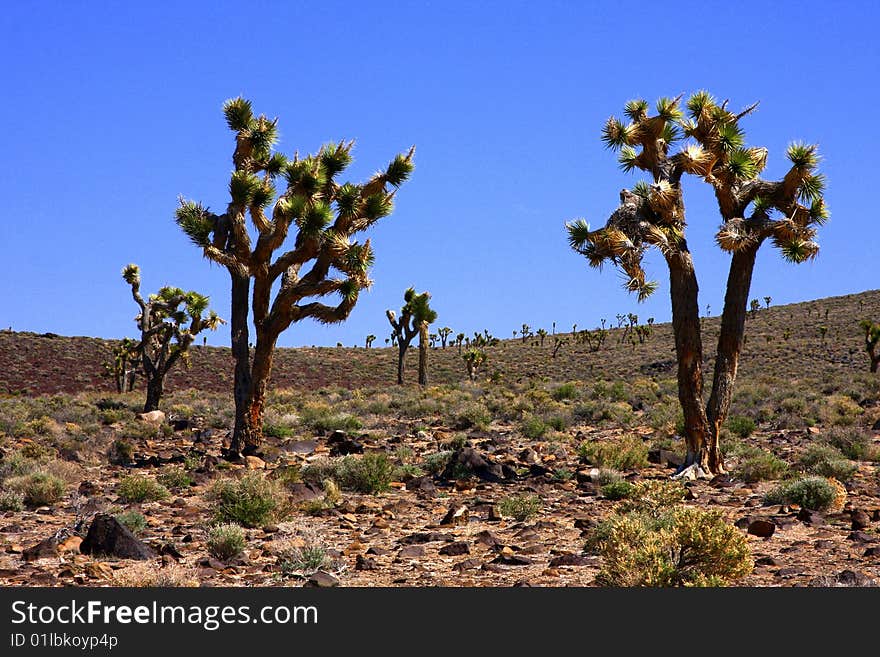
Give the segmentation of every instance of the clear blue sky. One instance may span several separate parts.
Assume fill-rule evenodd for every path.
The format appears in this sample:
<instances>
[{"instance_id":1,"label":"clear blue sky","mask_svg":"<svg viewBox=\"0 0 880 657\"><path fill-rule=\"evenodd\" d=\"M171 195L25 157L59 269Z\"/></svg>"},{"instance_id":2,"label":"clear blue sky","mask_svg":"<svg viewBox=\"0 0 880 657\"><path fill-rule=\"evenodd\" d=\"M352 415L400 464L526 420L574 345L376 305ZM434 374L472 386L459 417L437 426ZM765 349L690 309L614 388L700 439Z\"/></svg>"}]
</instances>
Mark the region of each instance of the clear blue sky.
<instances>
[{"instance_id":1,"label":"clear blue sky","mask_svg":"<svg viewBox=\"0 0 880 657\"><path fill-rule=\"evenodd\" d=\"M784 263L768 244L760 253L752 293L784 303L877 288L878 220L871 209L880 139L874 118L880 99L877 2L447 2L319 2L175 3L8 2L0 16L4 101L0 105L4 136L0 172L0 328L107 337L134 335L135 306L118 272L129 261L141 265L145 292L170 284L207 293L221 316L229 317L229 278L225 270L206 262L172 220L178 194L224 209L233 142L219 109L225 99L243 93L259 111L280 118L281 152L312 152L328 140L357 139L350 179L363 180L411 143L417 146L415 174L398 195L397 210L370 232L376 253L375 282L345 324L325 328L309 321L289 328L280 345L362 343L365 334L388 335L385 308L399 308L406 286L431 291L440 324L468 333L485 328L504 338L525 321L533 327L589 327L622 311L668 320L670 313L665 269L655 257L650 272L662 288L644 305L623 290L614 269L593 270L567 247L564 221L581 216L597 225L615 208L619 190L639 179L618 171L614 155L598 139L603 122L630 98L670 96L705 88L737 108L761 100L759 111L745 121L749 143L769 147L768 178L785 173L784 147L793 139L820 143L832 221L820 233L821 254L815 262L797 266ZM719 216L709 191L696 182L686 187L689 234L701 283L701 307L720 313L728 259L712 243ZM228 327L209 337L209 344L228 345Z\"/></svg>"}]
</instances>

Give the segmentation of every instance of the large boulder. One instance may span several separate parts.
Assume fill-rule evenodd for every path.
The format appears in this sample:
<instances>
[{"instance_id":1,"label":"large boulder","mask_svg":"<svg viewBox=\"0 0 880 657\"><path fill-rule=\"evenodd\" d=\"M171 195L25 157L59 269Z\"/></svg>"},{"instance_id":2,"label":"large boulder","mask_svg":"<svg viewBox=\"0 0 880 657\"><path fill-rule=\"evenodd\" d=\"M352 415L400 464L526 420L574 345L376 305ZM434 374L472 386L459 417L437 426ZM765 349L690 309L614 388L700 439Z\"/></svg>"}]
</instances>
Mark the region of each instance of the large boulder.
<instances>
[{"instance_id":1,"label":"large boulder","mask_svg":"<svg viewBox=\"0 0 880 657\"><path fill-rule=\"evenodd\" d=\"M95 516L90 526L87 534L80 546L80 551L85 554L108 555L128 559L147 560L157 556L156 551L152 548L139 540L134 534L111 515L100 513Z\"/></svg>"}]
</instances>

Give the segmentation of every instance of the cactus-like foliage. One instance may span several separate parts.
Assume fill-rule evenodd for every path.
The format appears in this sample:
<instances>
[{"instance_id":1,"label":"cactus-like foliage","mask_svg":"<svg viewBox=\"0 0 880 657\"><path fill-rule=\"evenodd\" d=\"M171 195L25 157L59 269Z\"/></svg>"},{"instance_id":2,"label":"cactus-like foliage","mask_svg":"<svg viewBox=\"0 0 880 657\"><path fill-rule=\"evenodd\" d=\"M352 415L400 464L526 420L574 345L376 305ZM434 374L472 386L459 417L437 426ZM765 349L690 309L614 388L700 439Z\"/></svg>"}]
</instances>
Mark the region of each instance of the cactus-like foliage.
<instances>
[{"instance_id":1,"label":"cactus-like foliage","mask_svg":"<svg viewBox=\"0 0 880 657\"><path fill-rule=\"evenodd\" d=\"M230 199L224 214L215 214L197 202L181 200L176 222L205 257L227 268L232 280L232 310L230 324L235 363L236 417L230 451L234 456L244 448L253 451L261 444L263 407L277 337L293 323L309 318L325 324L343 322L354 308L361 291L370 286L369 270L375 259L369 238L362 243L352 239L392 212L395 192L412 173L414 148L398 156L364 183L340 182L339 177L352 161L353 140L328 143L312 155L286 157L273 149L278 137L277 120L254 114L250 101L240 97L229 100L222 106L227 125L234 134L233 170L228 187ZM252 362L249 350L249 301L253 281L251 307L257 341ZM326 304L322 300L336 295L336 303Z\"/></svg>"},{"instance_id":2,"label":"cactus-like foliage","mask_svg":"<svg viewBox=\"0 0 880 657\"><path fill-rule=\"evenodd\" d=\"M870 359L870 372L876 373L880 364L880 353L877 353L877 348L880 343L880 323L873 322L869 320L862 320L859 327L864 331L865 347Z\"/></svg>"},{"instance_id":3,"label":"cactus-like foliage","mask_svg":"<svg viewBox=\"0 0 880 657\"><path fill-rule=\"evenodd\" d=\"M132 297L141 310L135 319L141 334L140 343L122 341L120 348L136 354L146 379L147 395L144 407L145 412L157 410L162 395L167 374L178 361L188 362L188 350L197 335L204 330L215 330L224 321L213 311L208 310L209 298L194 291L186 292L179 288L166 286L144 299L140 292L140 271L137 265L129 264L122 271L123 280L130 285Z\"/></svg>"},{"instance_id":4,"label":"cactus-like foliage","mask_svg":"<svg viewBox=\"0 0 880 657\"><path fill-rule=\"evenodd\" d=\"M437 330L437 333L441 342L441 347L446 350L447 342L453 331L450 327L446 326Z\"/></svg>"},{"instance_id":5,"label":"cactus-like foliage","mask_svg":"<svg viewBox=\"0 0 880 657\"><path fill-rule=\"evenodd\" d=\"M819 247L815 240L817 229L829 218L823 195L825 178L816 171L819 159L817 146L794 142L785 153L792 165L780 181L768 181L760 176L767 163L768 149L747 146L740 121L756 109L756 103L737 113L728 110L728 101L718 103L707 91L698 92L687 99L685 110L680 109L681 97L659 100L652 115L645 100L630 101L624 108L628 121L611 117L601 131L604 145L619 152L619 162L624 171L640 170L650 175L650 182L641 182L620 192L620 204L602 227L593 230L583 218L566 224L570 246L596 268L609 261L623 273L625 287L643 301L658 285L646 277L642 262L649 247L656 247L669 266L674 328L678 361L680 397L684 411L689 463L715 473L724 471L716 439L729 409L739 352L742 346L745 314L755 255L762 242L769 240L789 262L799 263L817 256ZM733 255L711 394L705 410L702 398L702 347L698 314L696 276L685 236L686 226L681 181L682 175L694 175L709 184L715 193L722 221L715 240L721 249Z\"/></svg>"},{"instance_id":6,"label":"cactus-like foliage","mask_svg":"<svg viewBox=\"0 0 880 657\"><path fill-rule=\"evenodd\" d=\"M126 337L111 349L112 360L102 363L105 374L113 378L117 392L121 393L133 391L137 374L140 369L140 342L136 340Z\"/></svg>"},{"instance_id":7,"label":"cactus-like foliage","mask_svg":"<svg viewBox=\"0 0 880 657\"><path fill-rule=\"evenodd\" d=\"M404 294L404 304L401 309L399 318L391 309L386 311L386 316L392 328L392 337L398 348L397 384L401 386L404 382L405 366L405 355L412 341L416 335L420 335L419 381L420 385L427 385L427 358L428 336L427 326L436 321L437 313L430 306L430 295L427 291L420 294L416 293L414 287L409 287Z\"/></svg>"},{"instance_id":8,"label":"cactus-like foliage","mask_svg":"<svg viewBox=\"0 0 880 657\"><path fill-rule=\"evenodd\" d=\"M462 356L466 366L468 376L470 381L475 381L478 373L478 370L487 359L486 353L482 350L478 348L470 348L463 353Z\"/></svg>"}]
</instances>

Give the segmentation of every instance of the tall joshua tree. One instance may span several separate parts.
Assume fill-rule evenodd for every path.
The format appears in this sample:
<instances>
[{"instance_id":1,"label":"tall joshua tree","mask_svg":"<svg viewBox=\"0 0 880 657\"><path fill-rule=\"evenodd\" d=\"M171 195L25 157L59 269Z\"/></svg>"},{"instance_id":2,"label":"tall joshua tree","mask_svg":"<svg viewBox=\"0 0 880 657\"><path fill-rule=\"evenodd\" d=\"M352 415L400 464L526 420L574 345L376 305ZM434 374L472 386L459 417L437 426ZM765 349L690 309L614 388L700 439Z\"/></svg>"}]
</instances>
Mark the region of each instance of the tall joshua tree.
<instances>
[{"instance_id":1,"label":"tall joshua tree","mask_svg":"<svg viewBox=\"0 0 880 657\"><path fill-rule=\"evenodd\" d=\"M828 217L823 198L824 178L816 172L818 157L816 146L794 143L786 151L792 166L780 181L767 181L760 177L767 160L767 149L746 147L740 120L754 111L757 103L736 114L727 109L728 101L718 104L708 93L700 91L687 100L687 119L679 107L680 98L658 100L655 115L650 116L645 100L630 101L626 106L627 123L613 117L605 124L602 137L607 146L619 151L623 171L642 170L652 179L620 192L620 206L612 213L604 227L593 231L583 219L567 224L570 245L596 267L609 260L626 275L626 288L643 300L656 289L656 283L647 280L641 262L649 246L657 247L668 265L678 372L679 398L685 419L686 465L701 474L725 471L718 442L720 429L728 414L742 345L750 286L757 250L768 239L789 262L800 263L817 255L816 230ZM716 238L719 248L732 254L711 394L705 407L703 401L702 345L697 300L699 287L685 233L685 211L680 180L684 174L696 175L712 186L722 219ZM685 142L677 152L671 153L674 143Z\"/></svg>"},{"instance_id":2,"label":"tall joshua tree","mask_svg":"<svg viewBox=\"0 0 880 657\"><path fill-rule=\"evenodd\" d=\"M437 314L429 305L430 297L429 293L416 294L414 288L410 287L404 292L404 302L399 319L393 310L387 310L386 315L392 327L392 334L398 346L398 357L397 380L398 385L402 385L404 381L405 363L405 355L414 337L419 334L419 382L422 386L427 384L427 365L428 325L436 320Z\"/></svg>"},{"instance_id":3,"label":"tall joshua tree","mask_svg":"<svg viewBox=\"0 0 880 657\"><path fill-rule=\"evenodd\" d=\"M187 361L189 348L197 335L205 329L214 330L224 321L213 311L207 312L209 298L193 291L185 292L180 288L165 286L145 300L140 292L140 271L137 265L129 264L122 271L123 279L131 286L131 294L141 311L135 319L142 336L137 350L146 380L147 391L144 412L157 410L163 393L165 378L172 367L180 360Z\"/></svg>"},{"instance_id":4,"label":"tall joshua tree","mask_svg":"<svg viewBox=\"0 0 880 657\"><path fill-rule=\"evenodd\" d=\"M229 184L230 200L223 215L213 213L199 203L181 200L176 221L205 257L227 268L232 282L230 323L235 373L234 379L235 423L229 453L254 452L262 442L262 420L264 403L277 337L292 324L310 317L322 323L341 323L351 314L360 292L371 284L367 274L374 258L369 239L362 244L351 239L393 211L394 192L412 173L414 148L395 157L387 167L362 184L336 181L352 160L353 141L327 144L312 156L288 158L272 149L277 139L277 120L253 114L251 102L240 97L228 101L222 106L227 125L234 134L233 169ZM249 347L249 300L253 280L251 307L257 339L252 358ZM335 294L340 296L335 306L317 300ZM275 188L279 179L283 184L280 192ZM289 248L275 255L287 243Z\"/></svg>"},{"instance_id":5,"label":"tall joshua tree","mask_svg":"<svg viewBox=\"0 0 880 657\"><path fill-rule=\"evenodd\" d=\"M880 344L880 323L876 323L869 320L862 320L859 327L864 331L865 341L865 347L870 359L870 372L876 373L880 364L880 354L876 353L877 346Z\"/></svg>"}]
</instances>

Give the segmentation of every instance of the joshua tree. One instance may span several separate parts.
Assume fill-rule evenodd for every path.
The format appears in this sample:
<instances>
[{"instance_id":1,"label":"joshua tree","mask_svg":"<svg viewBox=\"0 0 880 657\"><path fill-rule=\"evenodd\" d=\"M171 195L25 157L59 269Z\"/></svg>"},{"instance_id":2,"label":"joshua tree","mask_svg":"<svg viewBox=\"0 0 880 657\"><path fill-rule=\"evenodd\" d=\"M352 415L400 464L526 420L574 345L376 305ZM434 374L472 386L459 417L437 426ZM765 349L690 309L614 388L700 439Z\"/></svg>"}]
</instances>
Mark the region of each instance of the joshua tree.
<instances>
[{"instance_id":1,"label":"joshua tree","mask_svg":"<svg viewBox=\"0 0 880 657\"><path fill-rule=\"evenodd\" d=\"M409 287L404 294L404 302L399 319L393 310L386 310L387 318L392 327L392 334L397 343L398 353L397 384L401 386L404 382L405 355L415 335L420 335L419 352L419 382L422 386L427 384L427 361L428 325L436 320L437 313L429 307L430 294L426 292L417 295L413 287Z\"/></svg>"},{"instance_id":2,"label":"joshua tree","mask_svg":"<svg viewBox=\"0 0 880 657\"><path fill-rule=\"evenodd\" d=\"M656 283L646 280L641 260L648 247L655 246L665 258L670 273L670 289L678 369L679 398L684 413L687 450L686 466L693 466L697 474L725 471L717 439L728 412L744 335L744 323L756 253L765 240L770 240L788 261L799 263L816 256L819 247L812 239L827 216L823 195L824 178L815 172L818 162L817 147L798 143L790 145L786 154L793 165L780 181L766 181L759 176L766 163L767 149L746 147L739 121L755 109L755 104L736 114L727 109L727 100L719 104L707 92L698 92L687 101L688 120L679 109L679 98L658 100L656 115L648 116L648 105L643 99L626 103L627 124L613 117L605 125L603 138L607 146L620 150L620 164L625 171L642 170L651 175L651 183L640 183L620 193L621 204L603 228L592 231L583 219L568 224L570 246L585 256L593 267L609 260L626 274L626 287L642 300L656 289ZM715 364L712 391L707 405L703 403L702 345L697 300L697 279L685 234L685 217L680 180L684 174L696 175L712 186L723 221L715 239L723 250L732 254ZM685 137L692 140L675 153L670 152L674 143Z\"/></svg>"},{"instance_id":3,"label":"joshua tree","mask_svg":"<svg viewBox=\"0 0 880 657\"><path fill-rule=\"evenodd\" d=\"M196 335L205 329L214 330L223 322L213 310L206 314L209 298L193 291L185 292L179 288L165 286L145 300L140 293L140 271L137 265L129 264L122 271L123 279L130 285L132 296L141 310L135 319L142 337L137 348L146 381L147 394L143 412L157 410L163 392L166 375L179 359L187 362L189 349Z\"/></svg>"},{"instance_id":4,"label":"joshua tree","mask_svg":"<svg viewBox=\"0 0 880 657\"><path fill-rule=\"evenodd\" d=\"M765 306L768 310L772 301L772 297L770 296L764 296L763 299L765 303Z\"/></svg>"},{"instance_id":5,"label":"joshua tree","mask_svg":"<svg viewBox=\"0 0 880 657\"><path fill-rule=\"evenodd\" d=\"M445 327L440 328L437 332L440 338L442 348L445 349L447 345L447 341L449 337L452 333L452 329L446 325Z\"/></svg>"},{"instance_id":6,"label":"joshua tree","mask_svg":"<svg viewBox=\"0 0 880 657\"><path fill-rule=\"evenodd\" d=\"M461 354L462 352L462 345L467 336L463 333L458 333L455 338L455 343L458 349L458 353Z\"/></svg>"},{"instance_id":7,"label":"joshua tree","mask_svg":"<svg viewBox=\"0 0 880 657\"><path fill-rule=\"evenodd\" d=\"M370 349L372 345L376 338L376 336L372 334L371 334L367 336L366 337L365 344L365 348Z\"/></svg>"},{"instance_id":8,"label":"joshua tree","mask_svg":"<svg viewBox=\"0 0 880 657\"><path fill-rule=\"evenodd\" d=\"M475 381L479 367L486 361L487 357L485 352L477 348L473 348L465 351L462 357L466 365L468 376L470 381Z\"/></svg>"},{"instance_id":9,"label":"joshua tree","mask_svg":"<svg viewBox=\"0 0 880 657\"><path fill-rule=\"evenodd\" d=\"M296 153L291 160L272 149L277 139L277 120L253 114L250 102L240 97L227 101L223 107L227 125L235 136L234 167L229 184L230 201L223 215L214 214L197 202L181 201L176 221L205 257L227 268L231 278L231 337L234 362L235 424L230 446L230 456L256 450L262 442L263 408L277 337L293 323L310 318L322 323L344 322L355 306L360 292L371 284L367 274L374 258L369 239L361 244L350 239L392 212L395 190L411 175L413 151L396 156L385 170L375 173L365 184L339 183L337 178L351 162L353 141L327 144L315 154L302 158ZM253 280L251 304L257 339L252 359L249 349L249 299ZM340 297L337 305L326 305L316 300L336 293ZM284 183L280 196L274 185L280 177ZM286 242L290 249L272 257ZM288 239L292 227L296 236Z\"/></svg>"},{"instance_id":10,"label":"joshua tree","mask_svg":"<svg viewBox=\"0 0 880 657\"><path fill-rule=\"evenodd\" d=\"M523 324L520 332L522 339L522 341L524 344L531 335L531 327L527 324Z\"/></svg>"},{"instance_id":11,"label":"joshua tree","mask_svg":"<svg viewBox=\"0 0 880 657\"><path fill-rule=\"evenodd\" d=\"M537 330L536 334L537 334L540 340L540 346L542 347L544 346L544 342L548 334L547 333L545 329L542 328Z\"/></svg>"},{"instance_id":12,"label":"joshua tree","mask_svg":"<svg viewBox=\"0 0 880 657\"><path fill-rule=\"evenodd\" d=\"M561 347L568 343L568 338L559 338L558 336L554 336L554 342L552 354L552 358L555 359Z\"/></svg>"},{"instance_id":13,"label":"joshua tree","mask_svg":"<svg viewBox=\"0 0 880 657\"><path fill-rule=\"evenodd\" d=\"M877 346L880 341L880 323L876 323L869 320L862 320L859 325L865 334L865 346L870 358L870 371L875 374L878 370L878 364L880 364L880 354L876 353Z\"/></svg>"},{"instance_id":14,"label":"joshua tree","mask_svg":"<svg viewBox=\"0 0 880 657\"><path fill-rule=\"evenodd\" d=\"M130 392L134 389L134 385L140 364L140 342L127 337L111 350L113 361L103 363L103 367L107 375L113 377L118 393Z\"/></svg>"},{"instance_id":15,"label":"joshua tree","mask_svg":"<svg viewBox=\"0 0 880 657\"><path fill-rule=\"evenodd\" d=\"M757 313L760 309L760 303L758 299L752 299L750 302L750 311L754 317Z\"/></svg>"}]
</instances>

